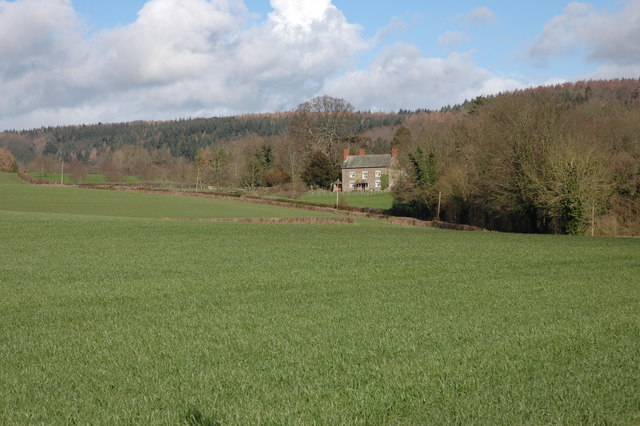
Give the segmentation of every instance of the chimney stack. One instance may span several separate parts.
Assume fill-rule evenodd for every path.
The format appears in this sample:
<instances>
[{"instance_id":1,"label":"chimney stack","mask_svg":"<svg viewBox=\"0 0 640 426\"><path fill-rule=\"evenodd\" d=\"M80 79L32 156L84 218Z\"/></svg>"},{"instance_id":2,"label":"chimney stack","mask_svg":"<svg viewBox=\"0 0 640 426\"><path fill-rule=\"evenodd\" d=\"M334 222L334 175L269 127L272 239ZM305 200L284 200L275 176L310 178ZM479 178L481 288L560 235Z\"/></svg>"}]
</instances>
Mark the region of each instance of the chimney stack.
<instances>
[{"instance_id":1,"label":"chimney stack","mask_svg":"<svg viewBox=\"0 0 640 426\"><path fill-rule=\"evenodd\" d=\"M360 149L359 152L359 154L357 155L361 156L365 155L365 151L364 149Z\"/></svg>"},{"instance_id":2,"label":"chimney stack","mask_svg":"<svg viewBox=\"0 0 640 426\"><path fill-rule=\"evenodd\" d=\"M347 148L346 147L343 151L343 161L346 161L348 159L349 155L349 149Z\"/></svg>"},{"instance_id":3,"label":"chimney stack","mask_svg":"<svg viewBox=\"0 0 640 426\"><path fill-rule=\"evenodd\" d=\"M391 149L391 154L392 158L393 158L397 157L398 153L398 147L396 146L392 146Z\"/></svg>"}]
</instances>

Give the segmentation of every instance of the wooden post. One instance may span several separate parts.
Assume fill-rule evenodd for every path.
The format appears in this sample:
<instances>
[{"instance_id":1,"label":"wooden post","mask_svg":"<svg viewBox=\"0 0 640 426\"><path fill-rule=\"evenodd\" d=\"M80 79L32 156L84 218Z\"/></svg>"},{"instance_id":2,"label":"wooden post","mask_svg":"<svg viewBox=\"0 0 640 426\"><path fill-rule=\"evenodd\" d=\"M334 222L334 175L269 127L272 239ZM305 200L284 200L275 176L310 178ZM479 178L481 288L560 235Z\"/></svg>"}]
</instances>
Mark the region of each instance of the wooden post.
<instances>
[{"instance_id":1,"label":"wooden post","mask_svg":"<svg viewBox=\"0 0 640 426\"><path fill-rule=\"evenodd\" d=\"M339 207L339 192L336 184L334 182L334 188L336 191L336 209L340 208Z\"/></svg>"},{"instance_id":2,"label":"wooden post","mask_svg":"<svg viewBox=\"0 0 640 426\"><path fill-rule=\"evenodd\" d=\"M198 192L199 180L199 171L200 173L199 167L197 167L197 171L196 186L196 192Z\"/></svg>"},{"instance_id":3,"label":"wooden post","mask_svg":"<svg viewBox=\"0 0 640 426\"><path fill-rule=\"evenodd\" d=\"M64 183L64 159L61 164L61 185L65 184Z\"/></svg>"},{"instance_id":4,"label":"wooden post","mask_svg":"<svg viewBox=\"0 0 640 426\"><path fill-rule=\"evenodd\" d=\"M436 216L438 220L440 220L440 216L441 202L441 190L439 193L438 201L437 212L437 216Z\"/></svg>"},{"instance_id":5,"label":"wooden post","mask_svg":"<svg viewBox=\"0 0 640 426\"><path fill-rule=\"evenodd\" d=\"M592 205L592 213L591 230L591 234L592 238L594 236L595 222L595 205Z\"/></svg>"}]
</instances>

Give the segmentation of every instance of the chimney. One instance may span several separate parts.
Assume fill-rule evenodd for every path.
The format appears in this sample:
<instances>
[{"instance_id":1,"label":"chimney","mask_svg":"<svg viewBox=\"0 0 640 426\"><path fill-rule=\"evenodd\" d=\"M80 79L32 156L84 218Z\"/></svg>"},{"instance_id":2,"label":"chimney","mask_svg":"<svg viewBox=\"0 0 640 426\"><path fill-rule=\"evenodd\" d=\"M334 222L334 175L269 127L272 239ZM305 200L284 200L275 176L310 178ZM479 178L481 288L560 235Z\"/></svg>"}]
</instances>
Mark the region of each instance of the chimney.
<instances>
[{"instance_id":1,"label":"chimney","mask_svg":"<svg viewBox=\"0 0 640 426\"><path fill-rule=\"evenodd\" d=\"M346 161L348 159L349 155L349 149L347 148L346 147L343 151L343 161Z\"/></svg>"},{"instance_id":2,"label":"chimney","mask_svg":"<svg viewBox=\"0 0 640 426\"><path fill-rule=\"evenodd\" d=\"M398 147L396 146L392 146L391 149L391 154L392 158L393 158L397 157L398 153Z\"/></svg>"},{"instance_id":3,"label":"chimney","mask_svg":"<svg viewBox=\"0 0 640 426\"><path fill-rule=\"evenodd\" d=\"M365 155L365 151L364 149L360 149L358 155L361 156Z\"/></svg>"}]
</instances>

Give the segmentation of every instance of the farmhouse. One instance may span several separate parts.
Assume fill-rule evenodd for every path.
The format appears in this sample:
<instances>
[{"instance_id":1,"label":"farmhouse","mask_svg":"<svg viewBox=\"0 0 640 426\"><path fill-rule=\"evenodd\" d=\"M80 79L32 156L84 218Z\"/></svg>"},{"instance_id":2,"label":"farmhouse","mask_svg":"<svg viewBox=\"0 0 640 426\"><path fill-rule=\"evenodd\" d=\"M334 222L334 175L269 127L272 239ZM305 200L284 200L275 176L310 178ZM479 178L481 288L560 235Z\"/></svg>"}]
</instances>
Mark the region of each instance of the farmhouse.
<instances>
[{"instance_id":1,"label":"farmhouse","mask_svg":"<svg viewBox=\"0 0 640 426\"><path fill-rule=\"evenodd\" d=\"M365 151L361 149L358 155L349 155L349 149L344 149L344 160L342 166L342 191L380 191L388 189L393 183L398 172L397 147L392 147L391 154L365 155Z\"/></svg>"}]
</instances>

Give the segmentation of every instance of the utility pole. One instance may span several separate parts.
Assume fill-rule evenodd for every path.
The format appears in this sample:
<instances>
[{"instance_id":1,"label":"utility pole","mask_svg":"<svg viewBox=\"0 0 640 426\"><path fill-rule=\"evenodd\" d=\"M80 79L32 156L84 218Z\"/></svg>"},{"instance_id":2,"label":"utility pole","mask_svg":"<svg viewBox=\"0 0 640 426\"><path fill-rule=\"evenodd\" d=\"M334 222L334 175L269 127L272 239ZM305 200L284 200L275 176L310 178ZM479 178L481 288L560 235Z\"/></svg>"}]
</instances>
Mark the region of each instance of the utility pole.
<instances>
[{"instance_id":1,"label":"utility pole","mask_svg":"<svg viewBox=\"0 0 640 426\"><path fill-rule=\"evenodd\" d=\"M439 193L438 201L437 212L437 216L436 216L438 220L440 220L440 216L441 202L441 190Z\"/></svg>"},{"instance_id":2,"label":"utility pole","mask_svg":"<svg viewBox=\"0 0 640 426\"><path fill-rule=\"evenodd\" d=\"M592 213L591 230L591 234L592 238L594 236L595 220L595 206L596 205L592 204Z\"/></svg>"},{"instance_id":3,"label":"utility pole","mask_svg":"<svg viewBox=\"0 0 640 426\"><path fill-rule=\"evenodd\" d=\"M62 160L61 167L61 182L60 182L62 186L64 183L64 160Z\"/></svg>"}]
</instances>

